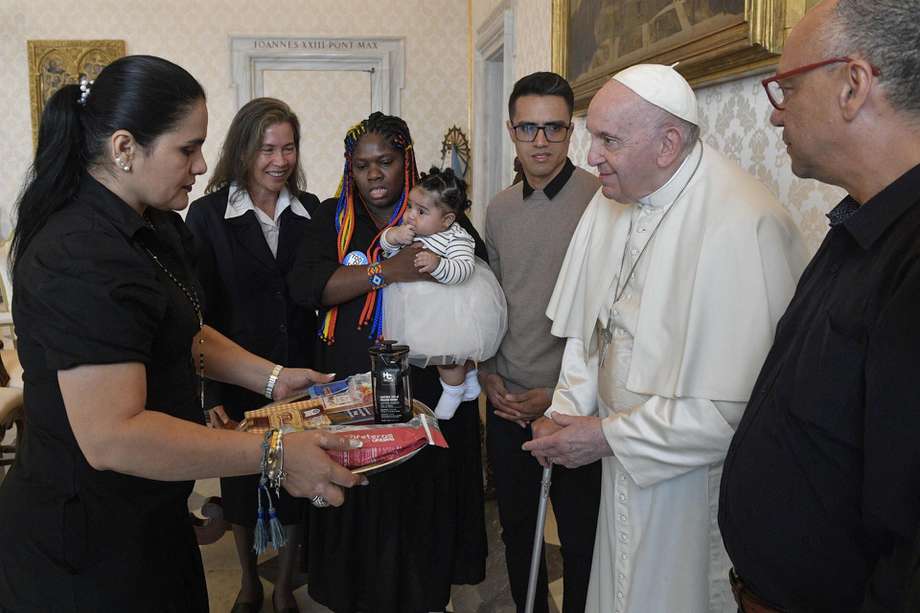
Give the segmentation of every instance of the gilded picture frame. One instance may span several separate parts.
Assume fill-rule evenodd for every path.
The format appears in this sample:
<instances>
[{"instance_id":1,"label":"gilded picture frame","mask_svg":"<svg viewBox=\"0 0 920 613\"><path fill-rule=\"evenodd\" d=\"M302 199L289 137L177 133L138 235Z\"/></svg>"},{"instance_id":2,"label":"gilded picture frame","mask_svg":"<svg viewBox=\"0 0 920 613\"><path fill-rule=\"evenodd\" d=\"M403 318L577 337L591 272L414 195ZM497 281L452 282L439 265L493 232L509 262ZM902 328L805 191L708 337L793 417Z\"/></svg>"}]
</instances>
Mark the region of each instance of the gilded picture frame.
<instances>
[{"instance_id":1,"label":"gilded picture frame","mask_svg":"<svg viewBox=\"0 0 920 613\"><path fill-rule=\"evenodd\" d=\"M788 31L817 0L553 0L553 69L571 82L576 98L576 111L584 111L593 95L613 73L638 63L679 63L678 69L694 87L728 80L767 70L776 63Z\"/></svg>"},{"instance_id":2,"label":"gilded picture frame","mask_svg":"<svg viewBox=\"0 0 920 613\"><path fill-rule=\"evenodd\" d=\"M38 129L45 103L59 88L67 84L78 82L79 74L86 74L89 79L94 80L103 67L126 54L125 40L28 40L27 45L27 54L29 69L29 85L33 140L33 145L37 145Z\"/></svg>"}]
</instances>

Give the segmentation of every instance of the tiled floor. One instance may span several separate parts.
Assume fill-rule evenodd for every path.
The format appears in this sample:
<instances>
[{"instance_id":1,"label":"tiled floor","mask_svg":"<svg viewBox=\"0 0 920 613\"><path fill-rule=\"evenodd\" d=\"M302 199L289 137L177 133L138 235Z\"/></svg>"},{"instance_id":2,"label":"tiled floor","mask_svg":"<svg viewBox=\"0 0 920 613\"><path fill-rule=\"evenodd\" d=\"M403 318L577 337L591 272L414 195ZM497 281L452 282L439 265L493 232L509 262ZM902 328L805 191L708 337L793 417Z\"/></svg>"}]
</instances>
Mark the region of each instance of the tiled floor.
<instances>
[{"instance_id":1,"label":"tiled floor","mask_svg":"<svg viewBox=\"0 0 920 613\"><path fill-rule=\"evenodd\" d=\"M486 507L487 532L489 541L489 554L486 580L475 586L454 586L449 610L459 613L515 613L515 608L508 589L504 558L504 548L500 538L496 504L491 500ZM228 613L239 590L239 570L232 535L228 532L216 543L201 547L209 593L212 613ZM561 565L555 522L551 510L548 514L546 530L548 565L550 580L550 613L557 613L561 610L562 592ZM274 559L268 554L259 566L265 590L265 601L263 611L271 611L271 578L275 573ZM216 480L199 481L190 503L191 508L198 508L208 496L217 495L219 486ZM314 602L307 593L307 585L303 586L294 591L301 613L329 613L328 609Z\"/></svg>"}]
</instances>

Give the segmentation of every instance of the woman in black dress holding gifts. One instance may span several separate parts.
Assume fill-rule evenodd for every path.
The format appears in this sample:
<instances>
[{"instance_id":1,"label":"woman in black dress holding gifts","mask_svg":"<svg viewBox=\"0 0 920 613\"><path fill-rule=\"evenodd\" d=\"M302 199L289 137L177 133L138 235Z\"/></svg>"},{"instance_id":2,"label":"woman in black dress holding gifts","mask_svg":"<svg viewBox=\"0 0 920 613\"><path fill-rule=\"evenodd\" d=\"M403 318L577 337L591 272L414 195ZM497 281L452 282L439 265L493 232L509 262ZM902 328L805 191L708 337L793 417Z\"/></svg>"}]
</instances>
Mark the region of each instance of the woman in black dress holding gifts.
<instances>
[{"instance_id":1,"label":"woman in black dress holding gifts","mask_svg":"<svg viewBox=\"0 0 920 613\"><path fill-rule=\"evenodd\" d=\"M14 311L20 357L24 368L26 429L15 463L0 487L0 611L130 611L134 613L207 612L208 602L200 556L186 507L194 478L252 474L260 470L263 436L204 428L198 373L278 397L324 377L305 369L281 368L248 352L201 322L200 289L194 277L191 236L176 211L186 207L191 186L207 168L200 150L208 127L203 89L191 75L175 64L151 56L130 56L115 61L101 72L95 84L65 85L48 102L41 123L35 161L17 205L18 218L13 243ZM330 460L322 447L348 447L348 440L319 433L297 433L283 436L285 488L299 496L322 495L335 505L343 500L341 485L351 486L359 479Z\"/></svg>"},{"instance_id":2,"label":"woman in black dress holding gifts","mask_svg":"<svg viewBox=\"0 0 920 613\"><path fill-rule=\"evenodd\" d=\"M337 612L413 613L443 610L449 600L451 584L479 583L484 577L486 550L477 403L465 402L452 420L439 422L450 449L428 448L403 465L374 476L369 487L352 492L341 509L317 508L310 513L308 547L309 587L311 597ZM409 246L385 262L380 259L379 234L388 226L398 224L406 204L406 196L418 177L409 129L401 118L375 113L350 130L345 140L345 166L340 197L324 201L317 211L288 282L295 301L319 309L321 340L316 367L337 373L337 378L369 370L368 349L380 333L382 297L386 284L396 282L433 282L415 270L414 259L419 249ZM433 407L442 392L436 369L412 369L413 396ZM464 214L458 220L476 239L478 256L485 258L484 244Z\"/></svg>"},{"instance_id":3,"label":"woman in black dress holding gifts","mask_svg":"<svg viewBox=\"0 0 920 613\"><path fill-rule=\"evenodd\" d=\"M286 103L272 98L256 98L243 106L232 121L204 197L191 204L186 222L195 237L198 256L198 276L206 296L205 321L247 350L273 362L306 368L313 354L316 321L315 310L299 307L291 301L283 279L290 269L311 217L319 203L315 195L301 190L305 182L299 161L300 123ZM232 524L241 570L241 589L231 613L257 612L262 604L262 587L257 571L257 557L253 547L258 503L258 475L221 478L221 493L225 519ZM291 585L303 532L303 501L283 493L275 508L285 529L287 543L279 552L279 571L272 598L275 611L297 611ZM245 412L270 402L264 396L233 384L213 385L208 404L216 404L211 425L242 421Z\"/></svg>"}]
</instances>

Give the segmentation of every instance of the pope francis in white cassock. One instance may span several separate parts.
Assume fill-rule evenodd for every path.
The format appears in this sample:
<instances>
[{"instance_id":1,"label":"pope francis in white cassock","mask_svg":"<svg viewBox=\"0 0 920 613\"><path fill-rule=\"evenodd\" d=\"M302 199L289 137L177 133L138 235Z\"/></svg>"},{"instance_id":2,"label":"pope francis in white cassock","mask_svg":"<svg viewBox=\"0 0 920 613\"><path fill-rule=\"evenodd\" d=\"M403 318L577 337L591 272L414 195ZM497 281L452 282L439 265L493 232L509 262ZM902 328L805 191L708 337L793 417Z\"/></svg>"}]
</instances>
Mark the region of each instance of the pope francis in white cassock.
<instances>
[{"instance_id":1,"label":"pope francis in white cassock","mask_svg":"<svg viewBox=\"0 0 920 613\"><path fill-rule=\"evenodd\" d=\"M734 163L698 140L697 103L692 89L672 67L641 64L617 73L593 100L587 117L593 143L588 162L597 167L604 185L589 204L572 239L548 309L553 334L567 339L561 374L547 415L555 423L526 445L540 458L569 465L583 462L565 454L577 445L573 427L592 428L603 464L602 496L588 597L587 611L607 613L724 613L736 611L728 581L729 564L717 526L718 493L723 459L773 338L776 323L788 305L808 255L795 224L766 188ZM643 192L631 193L655 158L643 154L639 126L649 114L692 128L672 166Z\"/></svg>"}]
</instances>

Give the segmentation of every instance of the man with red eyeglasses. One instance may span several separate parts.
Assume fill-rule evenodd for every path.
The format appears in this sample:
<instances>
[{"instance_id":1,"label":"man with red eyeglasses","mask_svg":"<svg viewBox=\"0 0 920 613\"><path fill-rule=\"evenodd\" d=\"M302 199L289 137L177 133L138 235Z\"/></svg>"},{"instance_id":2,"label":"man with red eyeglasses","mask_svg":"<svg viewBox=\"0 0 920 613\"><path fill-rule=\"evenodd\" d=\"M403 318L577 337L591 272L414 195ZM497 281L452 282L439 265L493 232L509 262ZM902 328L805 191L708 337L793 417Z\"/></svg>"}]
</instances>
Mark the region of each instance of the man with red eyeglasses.
<instances>
[{"instance_id":1,"label":"man with red eyeglasses","mask_svg":"<svg viewBox=\"0 0 920 613\"><path fill-rule=\"evenodd\" d=\"M917 612L920 602L907 600L911 587L910 572L920 573L920 565L911 549L920 528L920 250L920 0L829 0L812 9L790 35L776 76L763 82L774 108L770 122L781 128L795 174L843 187L849 195L829 213L829 233L800 280L793 300L777 328L776 337L727 456L722 480L719 520L724 542L734 565L731 582L743 612Z\"/></svg>"}]
</instances>

